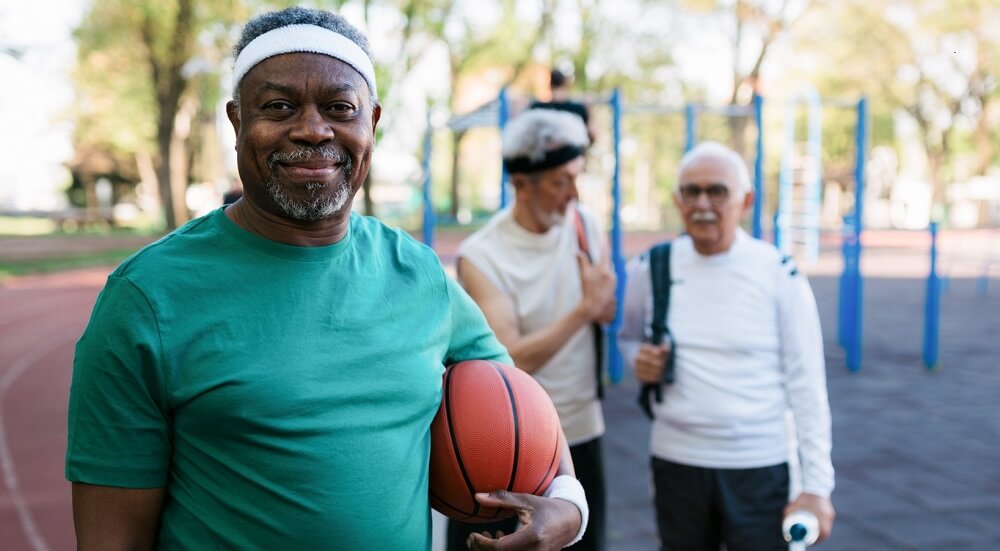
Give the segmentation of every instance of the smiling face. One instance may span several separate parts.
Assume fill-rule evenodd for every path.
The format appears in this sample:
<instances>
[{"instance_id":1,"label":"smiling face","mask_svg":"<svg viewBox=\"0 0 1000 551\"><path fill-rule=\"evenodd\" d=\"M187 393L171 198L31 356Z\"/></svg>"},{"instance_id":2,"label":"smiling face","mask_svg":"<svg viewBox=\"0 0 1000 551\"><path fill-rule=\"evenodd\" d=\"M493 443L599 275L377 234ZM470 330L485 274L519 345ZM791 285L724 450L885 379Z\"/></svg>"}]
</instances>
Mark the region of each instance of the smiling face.
<instances>
[{"instance_id":1,"label":"smiling face","mask_svg":"<svg viewBox=\"0 0 1000 551\"><path fill-rule=\"evenodd\" d=\"M737 228L744 213L753 205L753 193L741 191L737 170L726 159L714 156L703 156L682 170L675 195L675 203L683 219L686 232L690 235L697 251L703 255L712 255L727 251L734 241Z\"/></svg>"},{"instance_id":2,"label":"smiling face","mask_svg":"<svg viewBox=\"0 0 1000 551\"><path fill-rule=\"evenodd\" d=\"M228 104L227 111L237 135L237 163L247 199L263 211L276 216L301 222L313 222L348 216L352 199L368 173L380 108L371 104L369 88L363 77L347 63L325 55L306 53L291 53L268 58L251 69L240 83L240 105Z\"/></svg>"}]
</instances>

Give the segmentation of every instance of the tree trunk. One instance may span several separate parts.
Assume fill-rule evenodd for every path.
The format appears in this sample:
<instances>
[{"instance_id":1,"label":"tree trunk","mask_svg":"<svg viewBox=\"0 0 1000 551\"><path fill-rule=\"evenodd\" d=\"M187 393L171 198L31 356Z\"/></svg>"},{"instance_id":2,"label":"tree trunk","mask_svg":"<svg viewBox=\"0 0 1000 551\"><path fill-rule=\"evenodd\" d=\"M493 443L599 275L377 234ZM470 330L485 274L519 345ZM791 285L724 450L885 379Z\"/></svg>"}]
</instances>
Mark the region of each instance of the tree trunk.
<instances>
[{"instance_id":1,"label":"tree trunk","mask_svg":"<svg viewBox=\"0 0 1000 551\"><path fill-rule=\"evenodd\" d=\"M164 211L166 227L170 230L177 228L187 217L183 190L186 186L186 171L181 168L179 174L174 174L173 168L186 166L183 161L178 160L178 155L183 156L183 141L176 140L174 134L176 120L182 95L187 86L187 80L182 73L183 66L189 60L195 36L193 25L194 18L192 0L178 0L178 8L170 39L170 47L165 60L158 56L158 27L148 13L142 24L141 33L147 52L158 110L157 139L158 154L157 165L158 190Z\"/></svg>"},{"instance_id":2,"label":"tree trunk","mask_svg":"<svg viewBox=\"0 0 1000 551\"><path fill-rule=\"evenodd\" d=\"M458 218L460 199L459 187L460 183L460 153L461 141L464 136L464 132L458 131L452 134L453 145L452 146L451 178L450 193L451 202L450 209L450 213L453 220L457 220Z\"/></svg>"}]
</instances>

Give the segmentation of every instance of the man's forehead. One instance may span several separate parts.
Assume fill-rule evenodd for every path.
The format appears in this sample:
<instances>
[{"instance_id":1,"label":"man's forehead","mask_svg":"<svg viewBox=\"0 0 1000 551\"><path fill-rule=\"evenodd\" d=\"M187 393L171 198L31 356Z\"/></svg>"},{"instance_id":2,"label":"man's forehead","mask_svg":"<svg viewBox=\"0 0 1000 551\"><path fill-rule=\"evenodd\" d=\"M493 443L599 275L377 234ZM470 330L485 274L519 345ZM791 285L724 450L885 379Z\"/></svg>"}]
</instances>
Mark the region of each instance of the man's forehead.
<instances>
[{"instance_id":1,"label":"man's forehead","mask_svg":"<svg viewBox=\"0 0 1000 551\"><path fill-rule=\"evenodd\" d=\"M680 176L681 184L690 183L706 184L717 183L724 183L731 187L738 185L738 176L736 168L726 159L719 157L706 156L696 160L684 168Z\"/></svg>"}]
</instances>

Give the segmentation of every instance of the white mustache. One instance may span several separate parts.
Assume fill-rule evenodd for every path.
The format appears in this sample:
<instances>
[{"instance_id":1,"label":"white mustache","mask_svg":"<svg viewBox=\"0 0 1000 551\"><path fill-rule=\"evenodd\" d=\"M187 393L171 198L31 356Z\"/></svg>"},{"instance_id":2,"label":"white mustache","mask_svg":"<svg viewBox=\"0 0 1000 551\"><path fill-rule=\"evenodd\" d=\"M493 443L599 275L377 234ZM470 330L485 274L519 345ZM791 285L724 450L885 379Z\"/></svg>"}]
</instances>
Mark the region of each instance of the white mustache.
<instances>
[{"instance_id":1,"label":"white mustache","mask_svg":"<svg viewBox=\"0 0 1000 551\"><path fill-rule=\"evenodd\" d=\"M718 216L714 212L710 211L694 211L691 216L691 220L694 222L714 222L718 220Z\"/></svg>"}]
</instances>

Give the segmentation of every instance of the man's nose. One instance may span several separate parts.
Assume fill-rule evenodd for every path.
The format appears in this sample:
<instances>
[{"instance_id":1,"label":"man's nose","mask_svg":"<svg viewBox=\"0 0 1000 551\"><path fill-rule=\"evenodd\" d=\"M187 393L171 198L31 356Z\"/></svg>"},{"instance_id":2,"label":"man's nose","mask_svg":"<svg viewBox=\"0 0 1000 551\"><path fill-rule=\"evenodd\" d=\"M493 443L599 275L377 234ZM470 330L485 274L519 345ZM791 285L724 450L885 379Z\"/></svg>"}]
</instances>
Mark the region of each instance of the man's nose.
<instances>
[{"instance_id":1,"label":"man's nose","mask_svg":"<svg viewBox=\"0 0 1000 551\"><path fill-rule=\"evenodd\" d=\"M709 194L707 189L699 189L694 203L696 207L701 208L709 208L712 206L711 202L709 198Z\"/></svg>"},{"instance_id":2,"label":"man's nose","mask_svg":"<svg viewBox=\"0 0 1000 551\"><path fill-rule=\"evenodd\" d=\"M323 116L319 109L314 106L305 106L296 119L289 136L292 141L313 145L318 145L333 139L334 135L333 129L329 122Z\"/></svg>"}]
</instances>

